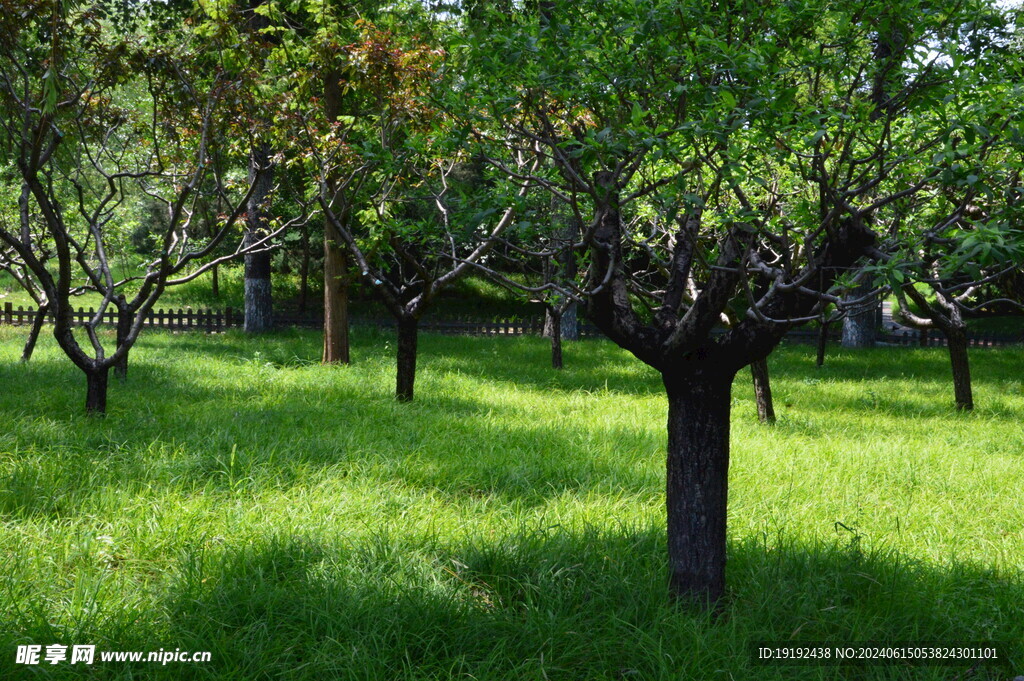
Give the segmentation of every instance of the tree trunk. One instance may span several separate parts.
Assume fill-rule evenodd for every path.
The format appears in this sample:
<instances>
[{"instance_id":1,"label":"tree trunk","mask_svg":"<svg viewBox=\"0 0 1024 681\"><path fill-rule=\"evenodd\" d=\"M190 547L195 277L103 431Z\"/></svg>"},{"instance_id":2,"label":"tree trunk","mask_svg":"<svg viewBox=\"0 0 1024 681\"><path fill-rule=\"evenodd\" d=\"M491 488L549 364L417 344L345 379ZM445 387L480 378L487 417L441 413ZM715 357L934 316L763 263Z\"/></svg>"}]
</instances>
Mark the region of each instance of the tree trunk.
<instances>
[{"instance_id":1,"label":"tree trunk","mask_svg":"<svg viewBox=\"0 0 1024 681\"><path fill-rule=\"evenodd\" d=\"M580 328L578 316L578 303L572 302L561 315L561 335L564 340L575 341L580 339Z\"/></svg>"},{"instance_id":2,"label":"tree trunk","mask_svg":"<svg viewBox=\"0 0 1024 681\"><path fill-rule=\"evenodd\" d=\"M820 325L817 345L816 366L821 367L824 365L826 353L830 323L823 320Z\"/></svg>"},{"instance_id":3,"label":"tree trunk","mask_svg":"<svg viewBox=\"0 0 1024 681\"><path fill-rule=\"evenodd\" d=\"M580 337L580 328L578 316L578 306L576 302L571 302L564 310L561 316L561 334L563 339L576 342ZM559 263L563 280L571 282L576 280L578 269L574 251L568 250L563 253ZM568 241L575 242L579 237L581 229L575 218L570 218L565 230L564 236ZM559 300L557 304L561 305L563 301Z\"/></svg>"},{"instance_id":4,"label":"tree trunk","mask_svg":"<svg viewBox=\"0 0 1024 681\"><path fill-rule=\"evenodd\" d=\"M324 227L324 337L323 363L336 362L348 364L350 360L348 302L349 304L347 269L347 261L340 235L330 221L325 218ZM342 113L342 92L340 84L341 73L328 69L324 74L324 112L328 121L336 121ZM348 210L343 193L335 191L331 198L331 207L340 220L347 220ZM328 181L329 188L334 185Z\"/></svg>"},{"instance_id":5,"label":"tree trunk","mask_svg":"<svg viewBox=\"0 0 1024 681\"><path fill-rule=\"evenodd\" d=\"M212 295L215 299L220 297L219 282L219 265L215 265L211 268L212 278Z\"/></svg>"},{"instance_id":6,"label":"tree trunk","mask_svg":"<svg viewBox=\"0 0 1024 681\"><path fill-rule=\"evenodd\" d=\"M344 250L328 235L333 228L325 224L324 257L324 338L322 362L348 364L350 360L349 342L347 261Z\"/></svg>"},{"instance_id":7,"label":"tree trunk","mask_svg":"<svg viewBox=\"0 0 1024 681\"><path fill-rule=\"evenodd\" d=\"M49 309L49 304L43 304L38 307L29 335L26 341L21 359L22 362L28 362L31 358L40 333Z\"/></svg>"},{"instance_id":8,"label":"tree trunk","mask_svg":"<svg viewBox=\"0 0 1024 681\"><path fill-rule=\"evenodd\" d=\"M101 368L94 368L86 371L87 385L86 410L87 415L105 415L106 410L109 367L105 366Z\"/></svg>"},{"instance_id":9,"label":"tree trunk","mask_svg":"<svg viewBox=\"0 0 1024 681\"><path fill-rule=\"evenodd\" d=\"M968 344L965 327L952 326L946 333L951 364L956 405L957 410L968 411L973 409L973 397L968 352Z\"/></svg>"},{"instance_id":10,"label":"tree trunk","mask_svg":"<svg viewBox=\"0 0 1024 681\"><path fill-rule=\"evenodd\" d=\"M308 225L303 225L301 235L302 258L300 268L300 288L298 308L300 312L305 312L307 307L308 295L308 283L311 255L308 229Z\"/></svg>"},{"instance_id":11,"label":"tree trunk","mask_svg":"<svg viewBox=\"0 0 1024 681\"><path fill-rule=\"evenodd\" d=\"M248 333L261 333L272 329L271 253L267 250L244 255L244 330ZM266 207L273 181L272 170L265 170L249 200L247 210L246 228L243 245L247 247L259 242L267 234ZM252 182L258 170L270 167L270 155L269 150L265 144L251 150L249 168L249 178Z\"/></svg>"},{"instance_id":12,"label":"tree trunk","mask_svg":"<svg viewBox=\"0 0 1024 681\"><path fill-rule=\"evenodd\" d=\"M418 319L411 316L403 316L398 319L397 368L397 376L396 397L398 401L409 402L413 400L416 369L418 333Z\"/></svg>"},{"instance_id":13,"label":"tree trunk","mask_svg":"<svg viewBox=\"0 0 1024 681\"><path fill-rule=\"evenodd\" d=\"M671 594L677 599L689 605L708 607L724 595L726 555L726 521L729 451L729 432L731 375L694 373L686 375L663 376L668 396L667 528Z\"/></svg>"},{"instance_id":14,"label":"tree trunk","mask_svg":"<svg viewBox=\"0 0 1024 681\"><path fill-rule=\"evenodd\" d=\"M842 346L848 348L855 348L874 347L877 335L877 314L876 309L880 304L880 300L876 296L859 304L849 311L843 322L842 339ZM873 287L869 284L860 284L849 294L848 299L857 299L862 298L872 291Z\"/></svg>"},{"instance_id":15,"label":"tree trunk","mask_svg":"<svg viewBox=\"0 0 1024 681\"><path fill-rule=\"evenodd\" d=\"M776 422L770 383L767 359L759 359L750 364L758 416L761 423L772 424Z\"/></svg>"},{"instance_id":16,"label":"tree trunk","mask_svg":"<svg viewBox=\"0 0 1024 681\"><path fill-rule=\"evenodd\" d=\"M563 369L562 345L563 325L562 315L555 309L549 308L548 311L552 318L551 335L552 367L555 369Z\"/></svg>"},{"instance_id":17,"label":"tree trunk","mask_svg":"<svg viewBox=\"0 0 1024 681\"><path fill-rule=\"evenodd\" d=\"M126 309L118 307L117 316L116 339L116 348L120 348L127 343L131 330L133 319L131 313ZM127 350L120 360L114 367L115 371L115 375L118 379L123 381L127 379L128 369L128 354Z\"/></svg>"},{"instance_id":18,"label":"tree trunk","mask_svg":"<svg viewBox=\"0 0 1024 681\"><path fill-rule=\"evenodd\" d=\"M546 308L544 325L542 335L550 338L554 338L554 324L560 324L560 333L562 340L568 340L572 341L579 340L580 335L579 330L578 307L575 302L568 305L564 312L559 315L554 312L552 308L563 303L561 296L554 296L552 305Z\"/></svg>"}]
</instances>

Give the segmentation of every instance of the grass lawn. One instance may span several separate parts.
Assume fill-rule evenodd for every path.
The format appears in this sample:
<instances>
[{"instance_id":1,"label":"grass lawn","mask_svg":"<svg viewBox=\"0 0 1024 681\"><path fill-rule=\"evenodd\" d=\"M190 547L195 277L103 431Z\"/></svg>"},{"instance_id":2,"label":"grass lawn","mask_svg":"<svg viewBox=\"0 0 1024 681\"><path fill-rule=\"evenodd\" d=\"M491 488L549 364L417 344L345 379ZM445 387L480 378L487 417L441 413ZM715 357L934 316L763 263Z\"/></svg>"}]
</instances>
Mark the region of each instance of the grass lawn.
<instances>
[{"instance_id":1,"label":"grass lawn","mask_svg":"<svg viewBox=\"0 0 1024 681\"><path fill-rule=\"evenodd\" d=\"M146 333L132 356L129 381L112 384L106 419L83 417L84 379L46 337L31 364L18 364L23 329L0 329L0 679L424 679L533 680L728 679L1010 679L1024 670L1024 349L973 352L977 411L956 414L943 350L899 349L835 353L817 370L809 347L782 348L771 360L779 424L758 425L747 372L740 375L733 393L729 597L718 617L679 610L668 603L663 511L665 407L658 376L610 344L594 341L566 345L566 371L552 372L543 339L453 338L423 334L416 403L401 405L392 400L394 340L382 332L358 331L351 367L320 367L318 334L286 330L264 338ZM754 641L1007 641L1012 660L982 668L878 666L754 666L749 650ZM93 644L107 651L210 650L209 663L14 664L17 644Z\"/></svg>"}]
</instances>

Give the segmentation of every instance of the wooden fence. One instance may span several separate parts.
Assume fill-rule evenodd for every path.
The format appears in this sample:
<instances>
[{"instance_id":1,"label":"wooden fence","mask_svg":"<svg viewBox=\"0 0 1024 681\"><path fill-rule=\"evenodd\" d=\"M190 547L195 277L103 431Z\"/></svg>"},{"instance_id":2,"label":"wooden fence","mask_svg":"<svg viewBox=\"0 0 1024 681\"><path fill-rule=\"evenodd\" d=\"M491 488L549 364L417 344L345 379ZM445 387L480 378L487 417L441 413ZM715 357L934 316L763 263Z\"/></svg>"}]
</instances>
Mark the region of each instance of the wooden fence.
<instances>
[{"instance_id":1,"label":"wooden fence","mask_svg":"<svg viewBox=\"0 0 1024 681\"><path fill-rule=\"evenodd\" d=\"M243 328L244 316L242 311L227 307L222 310L202 309L156 309L147 314L143 322L143 326L178 331L196 330L211 333L233 328ZM464 318L448 319L428 319L420 322L420 330L462 335L527 335L542 333L543 319L506 319L484 320ZM0 324L11 325L31 325L36 318L37 309L4 303ZM274 324L283 327L321 328L323 324L322 317L289 313L274 313ZM396 326L392 317L367 318L355 316L350 320L353 325L388 328ZM96 311L92 307L72 310L72 322L78 326L96 317ZM110 307L104 312L101 322L112 326L116 324L117 314L116 308ZM54 315L50 312L47 321L52 322Z\"/></svg>"},{"instance_id":2,"label":"wooden fence","mask_svg":"<svg viewBox=\"0 0 1024 681\"><path fill-rule=\"evenodd\" d=\"M179 331L195 330L210 333L243 327L243 313L228 306L222 310L162 309L151 311L144 320L144 326ZM445 319L423 319L420 330L459 335L505 336L538 335L543 331L543 318L482 320L465 318ZM946 338L939 332L909 330L879 335L879 343L897 346L937 347L946 345ZM4 304L0 325L32 325L38 311L32 308L15 307L9 302ZM323 322L322 317L284 313L277 313L274 322L283 327L321 328ZM969 347L995 347L1024 343L1024 338L992 335L971 335L969 339ZM352 325L390 328L396 326L392 317L367 318L355 316L351 320ZM818 338L817 330L799 329L787 334L787 341L799 343L816 343ZM71 313L74 324L82 324L96 316L93 308L78 308ZM581 324L581 337L601 337L601 332L590 324ZM116 322L116 309L111 307L104 312L102 322L113 326ZM838 340L838 335L830 335L830 340Z\"/></svg>"},{"instance_id":3,"label":"wooden fence","mask_svg":"<svg viewBox=\"0 0 1024 681\"><path fill-rule=\"evenodd\" d=\"M878 344L891 346L944 347L948 345L947 339L940 331L905 329L898 331L879 334L876 339ZM972 334L968 336L968 347L997 347L1013 345L1024 343L1024 338L1009 336L981 334ZM814 344L818 342L819 334L818 330L799 329L787 333L787 341L801 343ZM840 333L829 333L829 342L838 342L840 338Z\"/></svg>"}]
</instances>

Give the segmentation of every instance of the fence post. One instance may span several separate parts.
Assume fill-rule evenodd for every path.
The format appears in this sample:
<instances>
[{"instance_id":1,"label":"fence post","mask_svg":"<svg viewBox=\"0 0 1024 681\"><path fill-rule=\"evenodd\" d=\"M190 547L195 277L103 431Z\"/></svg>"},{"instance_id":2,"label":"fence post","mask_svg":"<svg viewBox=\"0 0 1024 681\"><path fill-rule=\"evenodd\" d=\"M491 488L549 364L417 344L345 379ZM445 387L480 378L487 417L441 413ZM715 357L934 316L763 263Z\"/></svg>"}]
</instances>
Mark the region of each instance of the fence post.
<instances>
[{"instance_id":1,"label":"fence post","mask_svg":"<svg viewBox=\"0 0 1024 681\"><path fill-rule=\"evenodd\" d=\"M919 329L919 343L921 347L928 347L928 329Z\"/></svg>"},{"instance_id":2,"label":"fence post","mask_svg":"<svg viewBox=\"0 0 1024 681\"><path fill-rule=\"evenodd\" d=\"M9 325L13 324L13 307L12 303L8 301L4 305L4 315L3 319L5 324Z\"/></svg>"}]
</instances>

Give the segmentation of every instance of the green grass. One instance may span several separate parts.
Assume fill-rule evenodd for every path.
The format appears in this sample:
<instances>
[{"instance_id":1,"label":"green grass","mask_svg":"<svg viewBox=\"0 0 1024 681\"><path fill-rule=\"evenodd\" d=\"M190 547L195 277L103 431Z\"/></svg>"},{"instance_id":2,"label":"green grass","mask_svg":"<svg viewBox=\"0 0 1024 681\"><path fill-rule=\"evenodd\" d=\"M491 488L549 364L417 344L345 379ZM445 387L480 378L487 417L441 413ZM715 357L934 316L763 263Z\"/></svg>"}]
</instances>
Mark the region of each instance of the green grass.
<instances>
[{"instance_id":1,"label":"green grass","mask_svg":"<svg viewBox=\"0 0 1024 681\"><path fill-rule=\"evenodd\" d=\"M552 372L544 340L423 337L416 403L393 401L393 341L387 334L359 330L351 367L319 367L318 334L287 330L265 338L148 333L133 352L129 381L112 384L106 419L83 417L84 380L46 338L29 365L19 364L21 330L0 327L0 651L0 678L5 679L544 679L954 679L960 671L947 667L755 667L747 648L759 640L1008 641L1014 659L960 678L1008 678L1024 672L1024 427L1024 350L974 352L977 412L954 414L946 360L941 350L901 349L835 353L817 370L807 347L782 348L771 360L779 424L758 425L746 372L734 386L728 599L718 617L680 610L667 603L663 509L665 406L657 376L611 344L593 341L566 345L566 371ZM15 646L28 643L96 644L99 650L211 650L211 663L16 666Z\"/></svg>"}]
</instances>

